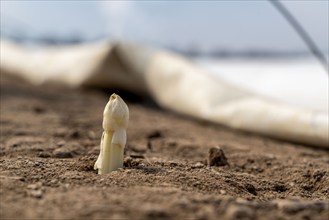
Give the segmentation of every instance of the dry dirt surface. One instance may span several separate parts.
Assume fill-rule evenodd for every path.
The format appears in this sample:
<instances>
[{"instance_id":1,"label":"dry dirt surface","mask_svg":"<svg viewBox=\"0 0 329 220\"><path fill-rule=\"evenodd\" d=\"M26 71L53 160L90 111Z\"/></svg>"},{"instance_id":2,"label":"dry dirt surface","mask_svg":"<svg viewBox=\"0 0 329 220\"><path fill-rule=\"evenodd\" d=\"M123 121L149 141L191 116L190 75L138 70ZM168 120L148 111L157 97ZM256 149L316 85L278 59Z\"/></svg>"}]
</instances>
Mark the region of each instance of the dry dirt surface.
<instances>
[{"instance_id":1,"label":"dry dirt surface","mask_svg":"<svg viewBox=\"0 0 329 220\"><path fill-rule=\"evenodd\" d=\"M142 101L137 102L118 92L127 102L130 109L130 118L124 168L105 175L98 175L92 167L98 155L102 128L102 112L109 96L105 92L94 90L72 90L53 85L35 87L25 82L10 78L1 74L1 108L0 173L1 187L0 191L1 219L198 219L202 220L213 219L329 219L329 152L312 147L282 141L226 128L218 125L181 116L150 105ZM222 152L210 149L216 146L221 147ZM213 161L208 159L209 150Z\"/></svg>"}]
</instances>

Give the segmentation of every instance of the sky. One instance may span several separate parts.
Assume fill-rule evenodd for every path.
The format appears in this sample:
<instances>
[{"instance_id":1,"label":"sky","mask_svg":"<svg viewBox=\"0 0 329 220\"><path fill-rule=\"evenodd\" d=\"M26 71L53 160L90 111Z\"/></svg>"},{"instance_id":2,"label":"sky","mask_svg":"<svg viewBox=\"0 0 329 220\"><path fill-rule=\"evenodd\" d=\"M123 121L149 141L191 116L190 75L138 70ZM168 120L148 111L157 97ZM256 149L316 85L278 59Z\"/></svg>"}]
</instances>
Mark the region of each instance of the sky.
<instances>
[{"instance_id":1,"label":"sky","mask_svg":"<svg viewBox=\"0 0 329 220\"><path fill-rule=\"evenodd\" d=\"M243 0L193 1L67 1L27 1L1 0L1 33L14 32L30 36L52 35L61 37L76 36L87 39L93 39L101 37L106 37L111 40L119 39L182 48L195 47L202 50L210 50L216 48L232 50L247 50L306 51L307 47L289 24L273 6L266 0ZM311 36L321 50L328 51L329 25L329 0L290 0L282 2L297 19Z\"/></svg>"}]
</instances>

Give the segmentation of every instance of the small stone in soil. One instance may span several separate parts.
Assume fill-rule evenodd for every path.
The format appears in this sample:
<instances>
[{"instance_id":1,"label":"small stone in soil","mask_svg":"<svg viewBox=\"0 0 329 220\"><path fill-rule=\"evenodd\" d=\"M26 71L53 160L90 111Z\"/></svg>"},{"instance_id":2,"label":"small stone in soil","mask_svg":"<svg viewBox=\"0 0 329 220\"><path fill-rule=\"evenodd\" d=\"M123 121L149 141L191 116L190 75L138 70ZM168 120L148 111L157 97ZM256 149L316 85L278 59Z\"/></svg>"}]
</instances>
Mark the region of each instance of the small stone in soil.
<instances>
[{"instance_id":1,"label":"small stone in soil","mask_svg":"<svg viewBox=\"0 0 329 220\"><path fill-rule=\"evenodd\" d=\"M157 130L152 132L146 137L149 139L154 139L163 137L162 133L159 131Z\"/></svg>"},{"instance_id":2,"label":"small stone in soil","mask_svg":"<svg viewBox=\"0 0 329 220\"><path fill-rule=\"evenodd\" d=\"M197 162L197 163L192 165L191 167L194 168L200 168L204 167L204 164L200 163L202 162Z\"/></svg>"},{"instance_id":3,"label":"small stone in soil","mask_svg":"<svg viewBox=\"0 0 329 220\"><path fill-rule=\"evenodd\" d=\"M228 165L228 162L223 150L219 147L213 147L209 149L208 156L208 162L209 166L223 166Z\"/></svg>"},{"instance_id":4,"label":"small stone in soil","mask_svg":"<svg viewBox=\"0 0 329 220\"><path fill-rule=\"evenodd\" d=\"M73 156L72 152L69 150L64 148L60 148L55 150L54 150L53 154L55 158L72 158Z\"/></svg>"},{"instance_id":5,"label":"small stone in soil","mask_svg":"<svg viewBox=\"0 0 329 220\"><path fill-rule=\"evenodd\" d=\"M92 139L97 139L97 137L95 133L96 132L90 131L89 131L87 135L89 139L94 140Z\"/></svg>"},{"instance_id":6,"label":"small stone in soil","mask_svg":"<svg viewBox=\"0 0 329 220\"><path fill-rule=\"evenodd\" d=\"M40 182L38 182L34 184L30 184L26 187L29 189L34 190L40 189L42 187L42 183Z\"/></svg>"},{"instance_id":7,"label":"small stone in soil","mask_svg":"<svg viewBox=\"0 0 329 220\"><path fill-rule=\"evenodd\" d=\"M39 152L37 156L41 158L47 158L51 157L51 154L46 152Z\"/></svg>"},{"instance_id":8,"label":"small stone in soil","mask_svg":"<svg viewBox=\"0 0 329 220\"><path fill-rule=\"evenodd\" d=\"M31 197L40 198L42 197L43 193L41 190L32 190L27 193L31 196Z\"/></svg>"}]
</instances>

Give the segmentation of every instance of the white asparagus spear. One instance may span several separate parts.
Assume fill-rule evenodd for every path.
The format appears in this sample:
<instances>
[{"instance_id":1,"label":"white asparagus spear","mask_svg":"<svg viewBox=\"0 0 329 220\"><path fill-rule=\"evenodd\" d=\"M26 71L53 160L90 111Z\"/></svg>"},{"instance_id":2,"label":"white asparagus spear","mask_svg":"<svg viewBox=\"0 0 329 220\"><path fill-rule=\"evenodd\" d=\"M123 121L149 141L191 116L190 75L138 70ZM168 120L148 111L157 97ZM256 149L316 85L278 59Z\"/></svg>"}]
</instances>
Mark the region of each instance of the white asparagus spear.
<instances>
[{"instance_id":1,"label":"white asparagus spear","mask_svg":"<svg viewBox=\"0 0 329 220\"><path fill-rule=\"evenodd\" d=\"M125 102L121 98L121 97L115 94L112 94L104 110L103 117L103 132L100 147L100 153L96 162L93 169L98 169L98 174L105 174L115 170L123 167L123 163L124 149L126 142L126 129L128 125L129 117L129 110Z\"/></svg>"}]
</instances>

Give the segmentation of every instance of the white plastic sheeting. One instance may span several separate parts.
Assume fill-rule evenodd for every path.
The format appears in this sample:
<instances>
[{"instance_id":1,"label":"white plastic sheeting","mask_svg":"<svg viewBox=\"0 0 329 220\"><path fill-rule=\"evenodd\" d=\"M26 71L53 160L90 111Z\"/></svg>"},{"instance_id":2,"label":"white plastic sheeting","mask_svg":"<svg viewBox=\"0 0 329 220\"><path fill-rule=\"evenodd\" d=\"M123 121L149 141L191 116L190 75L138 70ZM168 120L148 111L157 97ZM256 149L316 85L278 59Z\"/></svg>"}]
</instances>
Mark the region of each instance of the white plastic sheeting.
<instances>
[{"instance_id":1,"label":"white plastic sheeting","mask_svg":"<svg viewBox=\"0 0 329 220\"><path fill-rule=\"evenodd\" d=\"M1 40L1 70L7 73L17 75L35 84L42 84L52 82L64 84L72 87L85 86L90 86L123 88L135 93L150 95L162 107L184 114L225 125L234 128L258 133L291 141L329 148L328 114L327 112L291 106L285 103L242 89L227 82L219 77L215 77L194 65L186 59L175 54L164 51L152 49L128 43L108 43L104 42L85 45L47 48L35 50L31 50Z\"/></svg>"}]
</instances>

